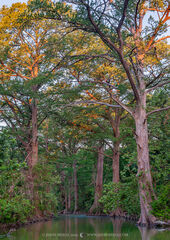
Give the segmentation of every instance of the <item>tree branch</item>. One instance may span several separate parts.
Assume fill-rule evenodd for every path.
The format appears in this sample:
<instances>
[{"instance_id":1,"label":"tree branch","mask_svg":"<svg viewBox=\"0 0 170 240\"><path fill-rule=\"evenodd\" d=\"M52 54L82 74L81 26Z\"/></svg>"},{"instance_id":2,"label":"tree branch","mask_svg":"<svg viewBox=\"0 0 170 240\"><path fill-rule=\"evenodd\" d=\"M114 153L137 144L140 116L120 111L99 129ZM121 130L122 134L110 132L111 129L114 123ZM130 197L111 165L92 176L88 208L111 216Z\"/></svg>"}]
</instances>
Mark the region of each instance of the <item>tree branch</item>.
<instances>
[{"instance_id":1,"label":"tree branch","mask_svg":"<svg viewBox=\"0 0 170 240\"><path fill-rule=\"evenodd\" d=\"M110 92L108 89L106 89L108 92L111 98L117 103L125 110L131 114L131 116L133 116L133 112L132 109L131 109L124 104L118 99L116 98L118 97L116 97L111 93Z\"/></svg>"},{"instance_id":2,"label":"tree branch","mask_svg":"<svg viewBox=\"0 0 170 240\"><path fill-rule=\"evenodd\" d=\"M132 88L135 96L136 100L139 100L139 94L134 82L134 81L131 75L128 64L125 60L120 50L121 49L118 49L114 43L113 43L107 38L105 36L98 27L94 21L91 15L90 10L90 6L87 4L85 4L88 14L89 19L96 32L100 37L105 44L110 48L116 51L119 56L121 62L126 73ZM118 32L119 30L120 27L121 29L122 23L123 25L122 21L121 21L118 27ZM126 4L128 4L128 2L129 1L125 0ZM127 5L125 9L124 7L124 11L126 11L127 7ZM124 17L122 17L123 22L124 21Z\"/></svg>"},{"instance_id":3,"label":"tree branch","mask_svg":"<svg viewBox=\"0 0 170 240\"><path fill-rule=\"evenodd\" d=\"M170 109L170 106L163 108L154 110L148 113L147 112L147 117L152 114L158 112Z\"/></svg>"},{"instance_id":4,"label":"tree branch","mask_svg":"<svg viewBox=\"0 0 170 240\"><path fill-rule=\"evenodd\" d=\"M168 38L170 38L170 36L167 36L163 37L159 39L156 41L154 42L157 43Z\"/></svg>"},{"instance_id":5,"label":"tree branch","mask_svg":"<svg viewBox=\"0 0 170 240\"><path fill-rule=\"evenodd\" d=\"M139 5L141 0L138 0L136 7L135 14L135 27L136 31L138 27L137 24L137 17Z\"/></svg>"},{"instance_id":6,"label":"tree branch","mask_svg":"<svg viewBox=\"0 0 170 240\"><path fill-rule=\"evenodd\" d=\"M166 81L168 82L164 82L160 84L155 85L157 86L151 87L153 88L146 89L146 93L148 93L156 89L157 88L161 87L169 83L170 83L170 81Z\"/></svg>"},{"instance_id":7,"label":"tree branch","mask_svg":"<svg viewBox=\"0 0 170 240\"><path fill-rule=\"evenodd\" d=\"M104 34L99 28L93 19L90 12L90 6L88 4L84 4L86 7L88 15L88 17L94 29L94 33L95 31L101 38L104 43L108 46L110 47L108 48L114 49L118 54L119 52L119 50L114 43L113 43L107 38L106 38Z\"/></svg>"},{"instance_id":8,"label":"tree branch","mask_svg":"<svg viewBox=\"0 0 170 240\"><path fill-rule=\"evenodd\" d=\"M106 106L114 108L119 108L122 106L118 105L113 105L108 103L96 101L86 100L82 101L78 101L72 104L79 104L83 103L92 104L97 104Z\"/></svg>"},{"instance_id":9,"label":"tree branch","mask_svg":"<svg viewBox=\"0 0 170 240\"><path fill-rule=\"evenodd\" d=\"M12 69L4 64L2 60L0 58L0 64L5 68L14 73L18 76L24 79L25 77L25 79L29 79L29 80L32 78L24 76L21 74Z\"/></svg>"},{"instance_id":10,"label":"tree branch","mask_svg":"<svg viewBox=\"0 0 170 240\"><path fill-rule=\"evenodd\" d=\"M123 41L121 33L121 28L123 24L126 14L129 0L125 0L124 3L124 7L121 19L120 20L118 26L116 30L117 30L117 32L119 39L120 45L120 49L123 50L122 47L123 49Z\"/></svg>"},{"instance_id":11,"label":"tree branch","mask_svg":"<svg viewBox=\"0 0 170 240\"><path fill-rule=\"evenodd\" d=\"M147 44L146 48L145 49L145 53L149 50L158 32L163 24L167 21L168 21L169 17L170 5L170 3L168 7L164 12L164 13L159 22L159 23L150 39Z\"/></svg>"}]
</instances>

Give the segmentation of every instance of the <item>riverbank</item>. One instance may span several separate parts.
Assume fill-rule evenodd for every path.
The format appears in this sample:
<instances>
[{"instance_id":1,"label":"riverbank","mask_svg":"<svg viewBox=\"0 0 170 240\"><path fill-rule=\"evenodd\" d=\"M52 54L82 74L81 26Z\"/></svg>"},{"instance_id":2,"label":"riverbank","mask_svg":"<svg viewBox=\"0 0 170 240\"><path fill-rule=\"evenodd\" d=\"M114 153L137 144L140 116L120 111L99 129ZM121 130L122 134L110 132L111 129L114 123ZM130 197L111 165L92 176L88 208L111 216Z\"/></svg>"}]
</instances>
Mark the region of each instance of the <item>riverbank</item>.
<instances>
[{"instance_id":1,"label":"riverbank","mask_svg":"<svg viewBox=\"0 0 170 240\"><path fill-rule=\"evenodd\" d=\"M9 232L11 228L12 230L13 228L13 232L14 231L22 227L36 223L40 222L44 222L49 221L53 219L55 219L56 216L53 214L50 215L41 217L39 215L38 217L36 216L27 220L28 221L23 222L19 222L19 221L15 223L0 223L0 234L5 234Z\"/></svg>"},{"instance_id":2,"label":"riverbank","mask_svg":"<svg viewBox=\"0 0 170 240\"><path fill-rule=\"evenodd\" d=\"M121 215L119 216L115 215L99 214L90 214L86 213L88 214L83 214L86 215L88 217L92 216L101 217L109 217L115 219L126 219L124 220L129 221L135 223L137 226L149 228L170 228L170 220L166 221L157 220L154 224L149 226L138 224L139 217L135 216L125 215ZM65 216L76 215L74 216L80 215L80 213L76 214L71 214L67 213L69 214L59 214L59 216L63 216L67 215Z\"/></svg>"},{"instance_id":3,"label":"riverbank","mask_svg":"<svg viewBox=\"0 0 170 240\"><path fill-rule=\"evenodd\" d=\"M82 238L91 240L104 238L109 239L117 239L119 238L128 240L147 239L157 239L162 240L169 239L170 232L164 229L157 229L140 227L133 223L122 218L115 218L107 216L98 216L76 215L63 215L55 217L56 219L43 222L43 221L32 224L22 227L18 229L14 232L9 232L8 235L4 234L6 240L8 238L20 240L27 239L61 239L65 240L69 239L73 239L73 240Z\"/></svg>"},{"instance_id":4,"label":"riverbank","mask_svg":"<svg viewBox=\"0 0 170 240\"><path fill-rule=\"evenodd\" d=\"M138 217L134 216L122 215L124 216L112 216L104 214L97 214L79 213L75 214L69 213L58 213L58 215L51 214L51 215L40 217L36 217L36 216L27 220L26 222L7 223L0 223L0 234L6 234L11 230L13 232L22 227L34 224L34 223L45 222L50 221L58 217L63 216L63 217L65 216L70 217L68 216L77 217L109 217L112 219L123 219L127 221L132 222L137 226L148 228L148 227L149 226L142 226L136 221L138 221ZM165 222L163 221L158 220L154 225L150 226L149 227L150 228L156 228L154 229L161 228L165 228L169 230L170 230L170 221Z\"/></svg>"}]
</instances>

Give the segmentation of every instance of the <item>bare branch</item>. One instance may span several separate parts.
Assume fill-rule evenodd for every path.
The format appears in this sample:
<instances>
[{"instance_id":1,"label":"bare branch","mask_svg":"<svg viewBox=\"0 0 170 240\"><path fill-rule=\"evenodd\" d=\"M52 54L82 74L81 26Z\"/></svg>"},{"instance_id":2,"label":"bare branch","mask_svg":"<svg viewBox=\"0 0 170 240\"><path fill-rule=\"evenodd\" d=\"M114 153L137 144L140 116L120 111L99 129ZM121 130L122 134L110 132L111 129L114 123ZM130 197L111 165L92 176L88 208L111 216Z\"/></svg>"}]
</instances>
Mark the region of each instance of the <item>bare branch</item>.
<instances>
[{"instance_id":1,"label":"bare branch","mask_svg":"<svg viewBox=\"0 0 170 240\"><path fill-rule=\"evenodd\" d=\"M156 89L157 88L161 87L169 83L170 83L170 81L166 81L168 82L164 82L160 84L158 84L155 86L151 88L146 90L146 93L148 93Z\"/></svg>"},{"instance_id":2,"label":"bare branch","mask_svg":"<svg viewBox=\"0 0 170 240\"><path fill-rule=\"evenodd\" d=\"M152 73L151 73L154 77L154 79L153 79L149 82L146 84L146 88L150 86L152 84L158 79L161 77L162 77L166 74L162 72L164 71L162 71L156 76ZM151 67L151 69L152 69L152 68ZM165 69L164 68L164 70L165 70ZM148 88L148 90L149 90L149 89Z\"/></svg>"},{"instance_id":3,"label":"bare branch","mask_svg":"<svg viewBox=\"0 0 170 240\"><path fill-rule=\"evenodd\" d=\"M108 48L114 49L118 54L119 52L119 50L114 43L113 43L107 38L106 38L104 34L99 28L93 19L91 15L90 8L91 7L87 4L85 4L87 10L88 16L89 19L91 23L94 28L94 32L96 32L101 38L104 43L108 46L110 47Z\"/></svg>"},{"instance_id":4,"label":"bare branch","mask_svg":"<svg viewBox=\"0 0 170 240\"><path fill-rule=\"evenodd\" d=\"M125 59L123 55L121 50L106 36L105 35L98 26L94 20L91 14L91 9L89 5L83 1L82 0L82 4L86 7L88 16L89 19L93 28L93 32L98 34L103 42L112 50L114 50L118 55L125 71L128 78L131 86L133 90L135 98L138 102L139 98L139 94L137 89L133 78L130 71L128 62ZM121 27L123 24L126 13L127 8L128 0L125 0L125 4L122 17L119 23L118 28L117 27L118 33L121 29ZM86 30L82 28L82 30Z\"/></svg>"},{"instance_id":5,"label":"bare branch","mask_svg":"<svg viewBox=\"0 0 170 240\"><path fill-rule=\"evenodd\" d=\"M136 31L138 26L137 25L137 18L138 8L141 0L138 0L136 7L135 16L135 27Z\"/></svg>"},{"instance_id":6,"label":"bare branch","mask_svg":"<svg viewBox=\"0 0 170 240\"><path fill-rule=\"evenodd\" d=\"M120 32L122 26L125 18L128 5L129 0L125 0L124 3L124 7L122 16L117 28L117 31Z\"/></svg>"},{"instance_id":7,"label":"bare branch","mask_svg":"<svg viewBox=\"0 0 170 240\"><path fill-rule=\"evenodd\" d=\"M122 47L123 49L123 41L121 33L121 28L123 24L124 20L126 16L127 9L129 0L125 0L124 3L124 7L121 19L120 20L118 26L116 30L117 30L117 32L119 39L120 45L120 49L123 50Z\"/></svg>"},{"instance_id":8,"label":"bare branch","mask_svg":"<svg viewBox=\"0 0 170 240\"><path fill-rule=\"evenodd\" d=\"M163 108L154 110L148 113L147 112L147 117L152 114L157 112L164 111L170 109L170 106Z\"/></svg>"},{"instance_id":9,"label":"bare branch","mask_svg":"<svg viewBox=\"0 0 170 240\"><path fill-rule=\"evenodd\" d=\"M104 142L113 150L111 151L114 151L114 147L112 147L104 138Z\"/></svg>"}]
</instances>

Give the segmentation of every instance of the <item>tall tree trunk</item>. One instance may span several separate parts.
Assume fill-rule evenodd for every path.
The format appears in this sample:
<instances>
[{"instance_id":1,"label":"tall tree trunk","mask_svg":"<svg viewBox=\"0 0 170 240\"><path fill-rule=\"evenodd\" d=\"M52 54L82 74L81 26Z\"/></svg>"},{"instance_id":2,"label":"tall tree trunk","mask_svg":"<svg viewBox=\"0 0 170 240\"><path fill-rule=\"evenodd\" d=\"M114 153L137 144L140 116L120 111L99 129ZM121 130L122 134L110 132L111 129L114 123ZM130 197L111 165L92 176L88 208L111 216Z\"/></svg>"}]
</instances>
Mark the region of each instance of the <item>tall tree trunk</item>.
<instances>
[{"instance_id":1,"label":"tall tree trunk","mask_svg":"<svg viewBox=\"0 0 170 240\"><path fill-rule=\"evenodd\" d=\"M112 166L113 179L113 183L119 183L120 181L119 158L120 160L120 128L119 130L120 125L120 121L122 113L122 110L120 109L116 109L114 110L115 116L113 120L113 118L110 114L109 117L110 121L113 131L113 133L115 140L113 144L114 145L113 149ZM114 211L110 213L110 216L122 216L123 214L123 212L121 208L119 207L117 207ZM115 189L115 191L120 191L117 189Z\"/></svg>"},{"instance_id":2,"label":"tall tree trunk","mask_svg":"<svg viewBox=\"0 0 170 240\"><path fill-rule=\"evenodd\" d=\"M120 147L120 143L119 140L116 140L114 144L113 155L112 161L113 177L113 182L115 183L119 183L120 179L119 166L119 158L120 154L119 151Z\"/></svg>"},{"instance_id":3,"label":"tall tree trunk","mask_svg":"<svg viewBox=\"0 0 170 240\"><path fill-rule=\"evenodd\" d=\"M119 155L120 155L119 151L120 147L120 143L119 140L116 140L115 144L114 142L113 157L112 161L113 177L113 183L119 183L120 181L119 163ZM110 213L110 216L123 216L124 214L121 208L119 207L117 207L114 211ZM120 191L117 189L115 189L115 191Z\"/></svg>"},{"instance_id":4,"label":"tall tree trunk","mask_svg":"<svg viewBox=\"0 0 170 240\"><path fill-rule=\"evenodd\" d=\"M38 100L34 99L31 104L32 114L32 132L30 137L31 137L30 141L27 146L26 150L27 154L28 172L27 180L29 188L30 199L31 199L35 208L35 214L37 215L41 215L41 213L39 209L39 198L38 193L35 187L35 180L36 176L34 172L33 174L33 169L37 163L38 161L38 134L37 117L38 113L37 106L37 101Z\"/></svg>"},{"instance_id":5,"label":"tall tree trunk","mask_svg":"<svg viewBox=\"0 0 170 240\"><path fill-rule=\"evenodd\" d=\"M37 104L37 99L34 99L32 103L32 165L33 167L37 164L38 160L38 134L37 117L38 113Z\"/></svg>"},{"instance_id":6,"label":"tall tree trunk","mask_svg":"<svg viewBox=\"0 0 170 240\"><path fill-rule=\"evenodd\" d=\"M60 197L61 197L60 201L62 205L62 210L64 214L65 212L65 190L66 192L65 187L63 183L65 182L65 176L64 171L61 171L60 175L61 179L60 190L60 195L61 193ZM62 168L64 167L58 164L57 168Z\"/></svg>"},{"instance_id":7,"label":"tall tree trunk","mask_svg":"<svg viewBox=\"0 0 170 240\"><path fill-rule=\"evenodd\" d=\"M78 209L78 188L77 175L77 171L76 164L77 164L76 160L74 160L73 165L73 171L74 185L74 198L75 202L74 209L74 213L76 213Z\"/></svg>"},{"instance_id":8,"label":"tall tree trunk","mask_svg":"<svg viewBox=\"0 0 170 240\"><path fill-rule=\"evenodd\" d=\"M155 196L153 188L151 173L150 168L149 154L148 141L148 130L147 125L146 104L146 95L144 92L143 96L141 93L141 104L138 104L134 115L136 127L136 141L137 145L138 163L138 172L137 177L138 175L139 191L140 200L141 212L139 222L139 224L144 225L152 225L156 219L151 213L152 208L151 207L151 203Z\"/></svg>"},{"instance_id":9,"label":"tall tree trunk","mask_svg":"<svg viewBox=\"0 0 170 240\"><path fill-rule=\"evenodd\" d=\"M65 205L64 214L67 214L68 212L68 207L67 194L67 190L65 188L65 201L64 199Z\"/></svg>"},{"instance_id":10,"label":"tall tree trunk","mask_svg":"<svg viewBox=\"0 0 170 240\"><path fill-rule=\"evenodd\" d=\"M64 212L66 213L70 212L71 208L71 186L72 188L71 183L71 177L68 177L68 183L64 190L65 200L65 208Z\"/></svg>"},{"instance_id":11,"label":"tall tree trunk","mask_svg":"<svg viewBox=\"0 0 170 240\"><path fill-rule=\"evenodd\" d=\"M103 185L103 169L104 157L103 152L104 154L104 147L103 145L99 147L98 150L97 168L97 172L95 188L95 193L93 205L91 207L89 211L89 213L93 213L96 209L98 212L97 212L99 215L100 211L99 209L100 205L99 200L102 195Z\"/></svg>"},{"instance_id":12,"label":"tall tree trunk","mask_svg":"<svg viewBox=\"0 0 170 240\"><path fill-rule=\"evenodd\" d=\"M32 142L31 140L32 148L32 160L31 167L32 171L33 169L38 162L38 123L37 125L38 119L37 120L38 116L37 101L37 100L38 99L33 99L32 102ZM37 215L41 215L41 211L39 209L39 197L38 192L35 185L36 174L32 172L33 188L33 196L35 207L35 214Z\"/></svg>"},{"instance_id":13,"label":"tall tree trunk","mask_svg":"<svg viewBox=\"0 0 170 240\"><path fill-rule=\"evenodd\" d=\"M68 195L68 209L70 212L71 206L71 188L69 186L69 188L68 192L69 190Z\"/></svg>"},{"instance_id":14,"label":"tall tree trunk","mask_svg":"<svg viewBox=\"0 0 170 240\"><path fill-rule=\"evenodd\" d=\"M28 192L27 193L29 197L32 202L34 201L34 183L33 179L32 166L32 152L31 139L29 144L28 142L28 144L26 148L26 152L27 154L26 159L28 167L28 172L26 176L26 180L27 184L26 183L28 190Z\"/></svg>"},{"instance_id":15,"label":"tall tree trunk","mask_svg":"<svg viewBox=\"0 0 170 240\"><path fill-rule=\"evenodd\" d=\"M108 118L110 122L113 131L113 135L115 139L115 141L113 143L113 151L112 164L113 182L118 183L120 179L119 174L119 158L120 152L119 154L120 142L120 131L119 129L120 125L120 121L122 113L122 109L115 109L114 112L107 112ZM114 113L114 118L112 114L112 113Z\"/></svg>"}]
</instances>

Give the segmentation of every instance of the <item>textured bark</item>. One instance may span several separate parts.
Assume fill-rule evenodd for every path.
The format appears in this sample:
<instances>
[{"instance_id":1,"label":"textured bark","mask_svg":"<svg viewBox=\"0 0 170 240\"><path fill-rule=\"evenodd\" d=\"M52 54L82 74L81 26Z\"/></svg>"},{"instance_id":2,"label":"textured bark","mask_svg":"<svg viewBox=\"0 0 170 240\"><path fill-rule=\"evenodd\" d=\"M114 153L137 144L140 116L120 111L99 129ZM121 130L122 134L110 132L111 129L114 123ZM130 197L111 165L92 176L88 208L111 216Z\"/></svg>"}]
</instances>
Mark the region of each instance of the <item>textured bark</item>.
<instances>
[{"instance_id":1,"label":"textured bark","mask_svg":"<svg viewBox=\"0 0 170 240\"><path fill-rule=\"evenodd\" d=\"M37 126L38 118L37 120L38 116L37 101L37 99L34 99L32 103L32 143L32 163L31 168L33 169L38 162L38 124ZM39 197L38 192L35 185L35 180L37 177L35 173L32 173L33 185L33 196L35 207L35 213L36 215L40 215L42 214L40 210L39 209Z\"/></svg>"},{"instance_id":2,"label":"textured bark","mask_svg":"<svg viewBox=\"0 0 170 240\"><path fill-rule=\"evenodd\" d=\"M25 149L27 154L26 158L28 169L28 171L26 173L26 182L27 190L27 194L32 202L33 202L33 198L34 194L33 195L34 190L33 192L34 186L33 180L32 165L32 150L31 141L30 139L30 143L27 144L26 149Z\"/></svg>"},{"instance_id":3,"label":"textured bark","mask_svg":"<svg viewBox=\"0 0 170 240\"><path fill-rule=\"evenodd\" d=\"M96 210L100 211L99 210L100 205L99 200L102 195L103 185L103 170L104 154L103 156L104 150L104 146L100 146L98 149L98 153L97 168L97 174L96 178L95 191L94 202L89 211L89 213L93 213ZM97 212L98 214L101 212Z\"/></svg>"},{"instance_id":4,"label":"textured bark","mask_svg":"<svg viewBox=\"0 0 170 240\"><path fill-rule=\"evenodd\" d=\"M64 184L60 184L60 189L61 197L60 201L62 205L63 212L65 212L65 192L66 192ZM61 177L61 183L64 183L65 181L65 175L63 170L60 175ZM58 164L58 168L61 168L60 164L59 166Z\"/></svg>"},{"instance_id":5,"label":"textured bark","mask_svg":"<svg viewBox=\"0 0 170 240\"><path fill-rule=\"evenodd\" d=\"M114 111L115 115L114 120L112 116L109 116L109 117L113 131L113 134L115 138L114 144L113 151L112 163L113 183L119 183L120 179L119 161L120 157L120 132L119 128L120 126L120 122L122 111L121 109L115 109ZM119 206L118 208L114 210L114 211L110 213L110 216L122 216L124 215L122 210Z\"/></svg>"},{"instance_id":6,"label":"textured bark","mask_svg":"<svg viewBox=\"0 0 170 240\"><path fill-rule=\"evenodd\" d=\"M28 143L26 148L27 156L26 158L28 167L27 182L27 183L29 190L28 190L31 201L32 201L35 208L35 213L37 216L42 214L40 210L39 209L39 198L38 193L36 189L35 183L36 175L33 170L35 166L38 162L38 134L37 117L38 113L37 106L37 100L33 100L31 105L32 113L32 131L30 134L30 142Z\"/></svg>"},{"instance_id":7,"label":"textured bark","mask_svg":"<svg viewBox=\"0 0 170 240\"><path fill-rule=\"evenodd\" d=\"M139 190L141 213L139 221L139 224L144 225L152 225L156 219L151 213L152 208L151 207L151 203L155 196L153 188L151 173L150 168L149 154L148 141L148 133L147 122L146 109L145 111L146 105L146 95L144 94L142 95L141 96L141 104L136 109L135 113L136 135L137 150L138 158L138 172L137 177L138 175Z\"/></svg>"},{"instance_id":8,"label":"textured bark","mask_svg":"<svg viewBox=\"0 0 170 240\"><path fill-rule=\"evenodd\" d=\"M76 160L74 160L73 165L73 170L74 184L74 198L75 202L74 207L74 213L76 213L78 209L78 188L77 175Z\"/></svg>"},{"instance_id":9,"label":"textured bark","mask_svg":"<svg viewBox=\"0 0 170 240\"><path fill-rule=\"evenodd\" d=\"M120 143L120 139L119 141L120 136L120 132L119 128L120 126L120 122L122 111L122 109L115 109L113 113L114 113L114 118L111 114L111 112L108 112L108 118L112 127L113 133L113 137L114 135L115 141L113 143L114 147L113 148L112 167L113 173L113 182L118 183L120 179L119 174L119 158L120 152L119 154Z\"/></svg>"},{"instance_id":10,"label":"textured bark","mask_svg":"<svg viewBox=\"0 0 170 240\"><path fill-rule=\"evenodd\" d=\"M64 214L68 212L68 206L67 195L67 191L65 191L65 201L64 199L65 205Z\"/></svg>"},{"instance_id":11,"label":"textured bark","mask_svg":"<svg viewBox=\"0 0 170 240\"><path fill-rule=\"evenodd\" d=\"M45 140L45 147L47 152L49 152L49 148L48 150L49 146L48 148L49 143L48 134L48 122L46 126Z\"/></svg>"},{"instance_id":12,"label":"textured bark","mask_svg":"<svg viewBox=\"0 0 170 240\"><path fill-rule=\"evenodd\" d=\"M113 176L113 181L114 183L118 183L120 181L120 177L119 174L120 176L119 169L119 160L120 152L119 154L120 143L121 142L117 141L114 143L113 156L112 162Z\"/></svg>"},{"instance_id":13,"label":"textured bark","mask_svg":"<svg viewBox=\"0 0 170 240\"><path fill-rule=\"evenodd\" d=\"M120 158L119 154L120 155L119 151L120 147L120 142L118 141L116 141L114 145L113 154L113 163L112 161L113 165L112 164L113 172L113 183L119 183L120 181L119 163L119 156ZM114 210L114 211L110 213L110 216L124 216L124 214L121 208L119 206L118 208ZM114 190L117 191L119 190Z\"/></svg>"},{"instance_id":14,"label":"textured bark","mask_svg":"<svg viewBox=\"0 0 170 240\"><path fill-rule=\"evenodd\" d=\"M38 100L35 98L34 97L31 101L31 115L32 131L30 134L30 141L27 148L28 156L27 154L28 160L27 160L29 171L28 169L29 175L29 179L28 179L30 187L31 196L35 209L35 211L34 209L36 215L41 215L41 211L39 209L39 199L38 192L35 185L35 180L37 177L34 171L34 168L35 166L38 162L38 110L37 106ZM38 76L38 63L35 63L34 68L33 70L32 68L31 74L33 78ZM37 85L33 85L35 86L32 86L32 91L35 93L37 93L38 87L37 89Z\"/></svg>"},{"instance_id":15,"label":"textured bark","mask_svg":"<svg viewBox=\"0 0 170 240\"><path fill-rule=\"evenodd\" d=\"M70 212L71 208L71 199L72 185L72 180L71 182L72 178L70 176L68 179L68 195L67 193L68 197L67 196L68 200L67 198L68 204L68 212Z\"/></svg>"},{"instance_id":16,"label":"textured bark","mask_svg":"<svg viewBox=\"0 0 170 240\"><path fill-rule=\"evenodd\" d=\"M69 187L68 198L68 210L70 210L71 206L71 189Z\"/></svg>"},{"instance_id":17,"label":"textured bark","mask_svg":"<svg viewBox=\"0 0 170 240\"><path fill-rule=\"evenodd\" d=\"M32 164L31 164L33 168L37 163L38 161L38 133L37 118L38 114L37 105L37 100L35 100L37 99L33 100L32 105Z\"/></svg>"}]
</instances>

